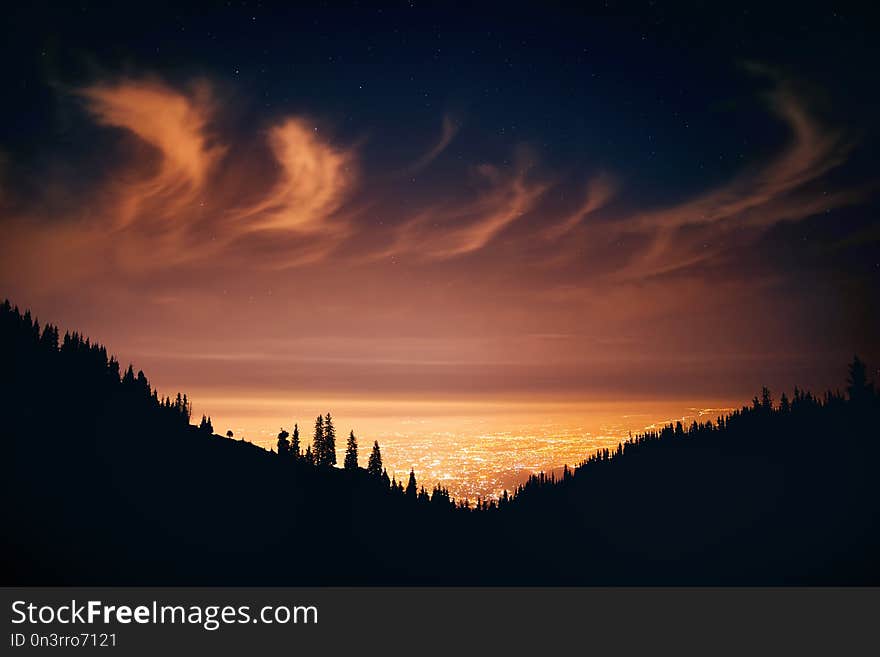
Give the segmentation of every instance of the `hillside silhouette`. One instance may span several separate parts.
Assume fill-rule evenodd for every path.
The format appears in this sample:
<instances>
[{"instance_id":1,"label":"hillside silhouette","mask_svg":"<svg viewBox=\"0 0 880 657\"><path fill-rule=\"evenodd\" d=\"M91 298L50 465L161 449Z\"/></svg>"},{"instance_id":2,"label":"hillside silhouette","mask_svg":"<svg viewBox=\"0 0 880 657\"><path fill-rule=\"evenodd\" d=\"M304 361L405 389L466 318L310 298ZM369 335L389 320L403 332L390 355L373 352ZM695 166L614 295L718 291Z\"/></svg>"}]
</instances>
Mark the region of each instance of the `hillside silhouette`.
<instances>
[{"instance_id":1,"label":"hillside silhouette","mask_svg":"<svg viewBox=\"0 0 880 657\"><path fill-rule=\"evenodd\" d=\"M160 396L143 373L122 366L101 344L41 323L6 302L0 307L0 386L3 463L3 584L157 585L175 584L880 584L880 479L878 475L880 401L861 361L853 359L844 393L829 392L820 397L799 390L775 400L767 388L747 406L717 421L671 426L636 436L614 450L603 450L558 477L536 476L498 501L456 502L442 487L426 492L412 471L406 482L390 481L382 466L380 444L358 446L355 434L337 437L330 412L315 419L314 427L280 430L276 451L267 451L231 435L216 435L209 416L193 425L187 395Z\"/></svg>"}]
</instances>

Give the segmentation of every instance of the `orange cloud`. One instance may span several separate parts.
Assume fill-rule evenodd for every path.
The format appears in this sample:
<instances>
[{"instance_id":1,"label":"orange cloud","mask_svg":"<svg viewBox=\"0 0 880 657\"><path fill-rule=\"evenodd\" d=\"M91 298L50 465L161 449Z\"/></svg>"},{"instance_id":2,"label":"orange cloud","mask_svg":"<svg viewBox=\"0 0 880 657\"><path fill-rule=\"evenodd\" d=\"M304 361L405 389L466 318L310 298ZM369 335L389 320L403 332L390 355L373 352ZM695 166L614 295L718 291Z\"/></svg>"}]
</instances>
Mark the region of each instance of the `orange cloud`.
<instances>
[{"instance_id":1,"label":"orange cloud","mask_svg":"<svg viewBox=\"0 0 880 657\"><path fill-rule=\"evenodd\" d=\"M444 115L442 123L442 130L440 138L435 145L417 160L405 169L404 173L410 175L423 169L433 162L450 144L459 131L460 127L449 115Z\"/></svg>"},{"instance_id":2,"label":"orange cloud","mask_svg":"<svg viewBox=\"0 0 880 657\"><path fill-rule=\"evenodd\" d=\"M717 258L722 239L729 229L747 227L755 234L778 221L798 219L851 202L859 196L851 191L817 193L809 186L846 159L851 145L840 132L823 128L786 83L778 83L769 104L791 135L789 145L766 165L745 171L727 183L674 206L615 217L606 210L620 187L615 178L605 172L590 178L582 204L569 214L554 211L544 202L549 183L534 180L527 165L508 172L487 164L476 168L479 190L470 197L418 208L400 222L366 222L366 217L397 213L388 197L374 198L370 207L360 191L361 171L357 148L331 144L307 119L287 117L264 132L266 150L248 150L248 157L234 159L214 129L217 106L206 82L181 91L156 80L125 79L111 83L96 83L78 91L91 115L102 125L124 130L148 148L132 148L130 163L104 181L83 206L69 208L70 217L53 217L51 224L24 220L14 230L32 237L20 241L40 246L42 253L65 253L66 261L81 261L80 272L116 271L142 273L171 266L191 265L211 268L221 261L247 267L275 269L322 261L350 238L362 237L358 255L368 261L401 254L425 261L450 259L484 250L517 221L523 230L510 231L512 248L539 256L531 262L578 276L591 261L606 263L604 280L632 280L678 270ZM436 144L410 167L413 171L429 165L450 143L459 128L449 117L444 117L442 133ZM635 245L612 261L602 249L621 238ZM542 221L531 226L522 219L529 214ZM594 221L599 210L603 210L602 222Z\"/></svg>"},{"instance_id":3,"label":"orange cloud","mask_svg":"<svg viewBox=\"0 0 880 657\"><path fill-rule=\"evenodd\" d=\"M610 176L606 174L602 174L588 182L586 198L580 207L574 212L547 228L544 232L544 238L554 240L568 233L582 223L586 217L605 206L614 196L618 189L616 181Z\"/></svg>"},{"instance_id":4,"label":"orange cloud","mask_svg":"<svg viewBox=\"0 0 880 657\"><path fill-rule=\"evenodd\" d=\"M839 132L823 130L809 114L799 99L785 87L771 94L771 108L788 127L791 133L791 141L788 147L769 164L738 177L729 183L682 204L673 207L632 216L623 223L626 228L648 228L655 227L672 228L695 224L706 224L738 219L750 220L748 213L780 199L809 182L817 179L844 161L850 149L850 145ZM759 223L774 223L773 217L761 214Z\"/></svg>"},{"instance_id":5,"label":"orange cloud","mask_svg":"<svg viewBox=\"0 0 880 657\"><path fill-rule=\"evenodd\" d=\"M97 123L129 134L128 156L79 203L60 206L64 216L41 217L40 203L6 214L8 234L30 247L28 253L16 255L19 269L44 273L33 278L62 285L71 278L48 276L43 258L50 254L64 254L61 259L84 280L109 275L140 275L170 267L215 268L218 262L244 263L250 268L278 268L322 259L352 231L350 219L338 213L356 187L358 166L355 149L334 147L303 119L289 116L265 132L267 151L250 149L248 158L227 158L230 148L214 130L217 107L209 84L201 82L179 90L155 79L123 79L92 84L75 92ZM237 198L250 199L243 207L235 207ZM268 152L271 162L257 161Z\"/></svg>"},{"instance_id":6,"label":"orange cloud","mask_svg":"<svg viewBox=\"0 0 880 657\"><path fill-rule=\"evenodd\" d=\"M612 275L614 279L631 280L669 273L711 260L719 254L720 244L729 231L749 228L756 236L763 230L782 221L794 221L852 203L863 197L863 193L854 191L828 193L810 189L810 185L846 160L853 144L840 132L823 128L810 114L803 103L786 84L781 83L770 96L770 107L788 129L791 138L788 146L768 164L744 172L728 183L704 193L694 199L666 208L633 214L594 227L594 233L622 236L629 234L649 237L646 247L631 256L629 260Z\"/></svg>"},{"instance_id":7,"label":"orange cloud","mask_svg":"<svg viewBox=\"0 0 880 657\"><path fill-rule=\"evenodd\" d=\"M88 109L101 124L127 130L158 151L160 162L155 173L129 188L124 210L118 218L124 222L130 221L144 202L161 197L168 212L180 210L183 205L194 200L205 185L211 169L226 151L223 147L209 144L207 129L212 111L209 92L205 85L201 85L193 95L186 96L157 81L126 80L115 84L98 84L82 89L78 93L87 100Z\"/></svg>"},{"instance_id":8,"label":"orange cloud","mask_svg":"<svg viewBox=\"0 0 880 657\"><path fill-rule=\"evenodd\" d=\"M506 178L499 169L490 165L483 165L477 168L478 177L489 182L489 188L468 202L429 208L398 227L391 246L385 255L411 253L423 259L447 259L476 251L484 247L497 235L512 223L533 209L548 185L529 181L524 170Z\"/></svg>"},{"instance_id":9,"label":"orange cloud","mask_svg":"<svg viewBox=\"0 0 880 657\"><path fill-rule=\"evenodd\" d=\"M239 214L241 218L250 220L249 230L277 229L313 232L327 228L325 223L340 207L354 186L356 179L356 159L353 151L338 149L319 139L316 129L308 126L302 119L289 118L269 131L269 144L280 168L280 178L266 196Z\"/></svg>"}]
</instances>

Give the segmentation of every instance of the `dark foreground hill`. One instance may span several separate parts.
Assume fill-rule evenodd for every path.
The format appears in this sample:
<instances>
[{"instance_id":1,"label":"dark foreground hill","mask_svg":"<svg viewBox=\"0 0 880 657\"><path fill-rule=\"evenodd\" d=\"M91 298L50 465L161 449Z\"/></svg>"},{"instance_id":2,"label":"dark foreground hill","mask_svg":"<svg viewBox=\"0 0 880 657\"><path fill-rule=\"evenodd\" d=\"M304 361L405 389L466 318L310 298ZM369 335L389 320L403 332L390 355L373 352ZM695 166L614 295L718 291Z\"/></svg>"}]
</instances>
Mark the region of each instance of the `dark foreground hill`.
<instances>
[{"instance_id":1,"label":"dark foreground hill","mask_svg":"<svg viewBox=\"0 0 880 657\"><path fill-rule=\"evenodd\" d=\"M4 465L2 511L2 584L868 584L880 584L880 478L878 474L880 404L858 361L852 367L846 395L828 394L820 400L802 392L774 403L768 394L716 424L673 427L638 437L615 452L598 454L557 481L537 476L508 499L476 510L458 508L443 495L408 495L366 472L317 467L191 426L186 398L160 399L142 374L123 372L104 348L75 334L63 336L5 304L0 309L0 446Z\"/></svg>"}]
</instances>

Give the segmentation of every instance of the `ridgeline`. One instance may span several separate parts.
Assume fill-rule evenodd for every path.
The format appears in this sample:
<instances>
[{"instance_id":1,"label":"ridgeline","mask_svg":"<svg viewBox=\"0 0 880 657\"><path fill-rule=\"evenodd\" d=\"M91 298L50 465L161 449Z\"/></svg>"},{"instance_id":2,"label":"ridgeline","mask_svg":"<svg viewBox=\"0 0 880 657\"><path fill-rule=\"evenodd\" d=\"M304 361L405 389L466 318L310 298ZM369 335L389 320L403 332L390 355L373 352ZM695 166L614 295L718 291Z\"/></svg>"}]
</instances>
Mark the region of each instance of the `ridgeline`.
<instances>
[{"instance_id":1,"label":"ridgeline","mask_svg":"<svg viewBox=\"0 0 880 657\"><path fill-rule=\"evenodd\" d=\"M247 442L214 434L209 417L192 426L187 396L161 397L142 372L122 368L104 347L77 333L64 335L6 303L0 306L0 443L3 453L3 585L90 585L635 584L880 584L880 480L878 476L880 399L858 358L851 363L845 393L829 392L820 397L798 390L775 401L767 389L748 406L716 421L649 432L591 456L558 479L539 474L501 500L466 504L443 489L420 490L414 472L407 483L390 481L382 468L380 447L374 443L366 469L359 468L355 434L347 437L343 468L336 468L335 432L330 415L316 419L313 443L303 452L298 428L278 435L278 451L268 451Z\"/></svg>"}]
</instances>

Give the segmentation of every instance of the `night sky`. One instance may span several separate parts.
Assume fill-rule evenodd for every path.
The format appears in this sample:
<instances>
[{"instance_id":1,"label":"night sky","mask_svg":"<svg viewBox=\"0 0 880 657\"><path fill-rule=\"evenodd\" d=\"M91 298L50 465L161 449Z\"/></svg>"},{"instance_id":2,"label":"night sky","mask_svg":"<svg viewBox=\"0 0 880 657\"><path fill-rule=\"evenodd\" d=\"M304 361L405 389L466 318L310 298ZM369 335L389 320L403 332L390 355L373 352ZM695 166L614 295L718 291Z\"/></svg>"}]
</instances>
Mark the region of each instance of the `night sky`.
<instances>
[{"instance_id":1,"label":"night sky","mask_svg":"<svg viewBox=\"0 0 880 657\"><path fill-rule=\"evenodd\" d=\"M710 399L745 401L765 382L775 388L842 386L847 361L857 352L875 368L880 362L878 167L877 21L842 7L728 8L697 12L609 2L600 9L424 8L420 3L378 8L293 10L237 2L182 9L160 5L112 10L78 1L60 9L27 2L6 12L1 62L5 91L0 110L0 294L48 319L98 338L166 389L240 400L317 395L363 400Z\"/></svg>"}]
</instances>

